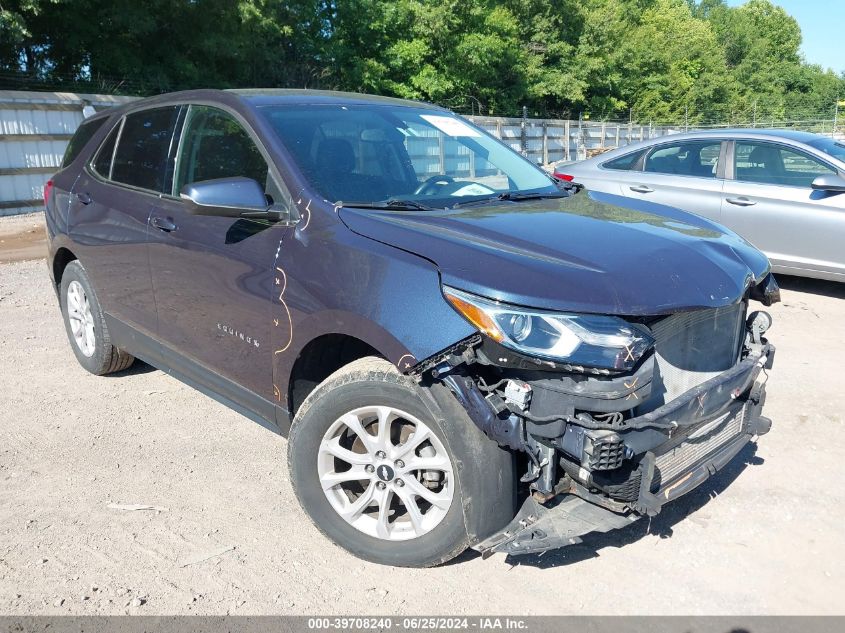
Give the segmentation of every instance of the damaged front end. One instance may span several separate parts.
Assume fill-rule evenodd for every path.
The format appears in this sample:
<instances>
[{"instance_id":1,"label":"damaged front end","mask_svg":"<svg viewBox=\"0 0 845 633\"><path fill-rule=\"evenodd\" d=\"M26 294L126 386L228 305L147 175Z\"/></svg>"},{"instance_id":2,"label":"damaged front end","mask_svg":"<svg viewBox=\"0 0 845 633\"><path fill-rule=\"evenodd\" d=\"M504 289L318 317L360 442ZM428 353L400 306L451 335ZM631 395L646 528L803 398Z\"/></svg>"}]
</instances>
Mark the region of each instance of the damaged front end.
<instances>
[{"instance_id":1,"label":"damaged front end","mask_svg":"<svg viewBox=\"0 0 845 633\"><path fill-rule=\"evenodd\" d=\"M658 514L664 504L694 489L731 460L750 440L769 431L772 422L761 415L765 397L765 369L771 368L775 351L764 335L772 320L765 312L747 310L753 299L767 305L779 300L778 288L771 274L731 305L650 317L628 318L546 313L501 304L450 289L444 291L451 304L478 328L481 333L413 368L422 383L439 382L447 386L477 426L493 441L524 456L521 480L531 493L510 525L473 546L485 556L498 552L513 554L536 553L579 542L581 535L623 527L641 516Z\"/></svg>"}]
</instances>

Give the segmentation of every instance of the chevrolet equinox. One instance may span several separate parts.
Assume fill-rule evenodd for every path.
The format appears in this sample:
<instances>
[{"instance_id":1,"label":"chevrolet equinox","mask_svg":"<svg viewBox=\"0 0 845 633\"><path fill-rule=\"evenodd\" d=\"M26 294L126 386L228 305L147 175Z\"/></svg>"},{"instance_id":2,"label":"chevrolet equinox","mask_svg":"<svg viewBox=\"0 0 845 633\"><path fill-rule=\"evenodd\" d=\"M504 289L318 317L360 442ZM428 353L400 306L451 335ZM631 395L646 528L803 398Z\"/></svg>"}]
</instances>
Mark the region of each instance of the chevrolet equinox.
<instances>
[{"instance_id":1,"label":"chevrolet equinox","mask_svg":"<svg viewBox=\"0 0 845 633\"><path fill-rule=\"evenodd\" d=\"M772 424L762 414L765 368L771 366L774 350L764 336L772 320L751 303L771 304L780 297L766 257L735 233L695 215L558 181L474 124L434 105L365 95L313 91L197 90L140 100L86 119L70 141L62 166L45 188L50 270L72 350L85 370L100 375L123 370L141 358L287 438L292 486L308 515L327 537L363 559L391 565L428 566L446 562L470 546L485 555L535 553L577 542L584 535L623 527L700 485Z\"/></svg>"}]
</instances>

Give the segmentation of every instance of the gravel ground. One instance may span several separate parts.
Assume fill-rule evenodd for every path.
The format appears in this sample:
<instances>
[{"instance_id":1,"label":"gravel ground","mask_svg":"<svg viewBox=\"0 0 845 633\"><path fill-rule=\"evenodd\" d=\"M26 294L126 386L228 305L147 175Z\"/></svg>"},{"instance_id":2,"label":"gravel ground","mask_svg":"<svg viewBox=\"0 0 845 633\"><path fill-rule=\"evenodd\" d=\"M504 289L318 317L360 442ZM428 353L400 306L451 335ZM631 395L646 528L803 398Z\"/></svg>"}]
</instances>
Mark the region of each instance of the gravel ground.
<instances>
[{"instance_id":1,"label":"gravel ground","mask_svg":"<svg viewBox=\"0 0 845 633\"><path fill-rule=\"evenodd\" d=\"M0 264L34 259L44 257L47 251L46 236L43 213L37 213L0 217Z\"/></svg>"},{"instance_id":2,"label":"gravel ground","mask_svg":"<svg viewBox=\"0 0 845 633\"><path fill-rule=\"evenodd\" d=\"M0 614L486 614L845 614L841 597L845 567L845 487L842 360L844 356L845 285L785 279L784 302L772 308L777 359L769 384L767 414L775 420L772 432L746 451L728 469L651 520L542 557L506 559L502 554L485 561L471 552L442 568L426 570L393 569L361 562L324 539L310 523L293 496L285 465L286 441L146 364L112 377L96 378L78 367L66 339L43 260L0 265L0 375L4 389L0 409ZM119 509L131 503L154 507L148 510Z\"/></svg>"}]
</instances>

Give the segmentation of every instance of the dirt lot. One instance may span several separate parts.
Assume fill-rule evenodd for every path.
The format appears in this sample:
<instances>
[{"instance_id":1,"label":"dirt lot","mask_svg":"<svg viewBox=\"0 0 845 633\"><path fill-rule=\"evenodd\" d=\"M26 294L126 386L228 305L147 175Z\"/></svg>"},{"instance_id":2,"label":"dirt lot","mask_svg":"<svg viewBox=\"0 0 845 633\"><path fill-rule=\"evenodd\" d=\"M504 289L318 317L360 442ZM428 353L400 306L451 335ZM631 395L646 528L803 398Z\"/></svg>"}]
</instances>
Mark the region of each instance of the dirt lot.
<instances>
[{"instance_id":1,"label":"dirt lot","mask_svg":"<svg viewBox=\"0 0 845 633\"><path fill-rule=\"evenodd\" d=\"M774 430L724 472L653 519L546 556L510 559L500 555L485 561L471 553L442 568L427 570L392 569L361 562L325 540L309 522L293 496L285 465L285 441L153 368L142 365L114 377L95 378L77 366L66 339L43 260L0 265L0 375L4 392L0 404L0 614L303 614L603 613L608 614L845 614L841 593L845 583L845 397L841 366L845 353L845 286L784 278L784 302L771 310L776 322L770 336L779 349L769 385L768 415L774 419ZM159 509L134 511L109 507L113 504L144 504ZM0 222L0 229L27 224L26 218Z\"/></svg>"},{"instance_id":2,"label":"dirt lot","mask_svg":"<svg viewBox=\"0 0 845 633\"><path fill-rule=\"evenodd\" d=\"M0 264L12 262L30 260L44 257L46 252L46 236L42 213L0 218Z\"/></svg>"}]
</instances>

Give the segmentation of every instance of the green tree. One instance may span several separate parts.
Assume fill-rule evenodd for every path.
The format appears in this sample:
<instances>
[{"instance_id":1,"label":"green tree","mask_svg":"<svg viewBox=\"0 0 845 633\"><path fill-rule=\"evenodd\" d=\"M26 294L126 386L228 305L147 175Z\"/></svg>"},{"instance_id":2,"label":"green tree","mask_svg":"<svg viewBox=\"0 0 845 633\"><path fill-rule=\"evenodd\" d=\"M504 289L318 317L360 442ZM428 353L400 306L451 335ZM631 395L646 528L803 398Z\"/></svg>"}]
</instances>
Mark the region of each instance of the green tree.
<instances>
[{"instance_id":1,"label":"green tree","mask_svg":"<svg viewBox=\"0 0 845 633\"><path fill-rule=\"evenodd\" d=\"M76 89L146 94L193 87L325 87L429 100L463 110L515 116L526 105L532 114L621 118L632 112L635 119L695 123L713 121L811 117L831 110L836 99L845 97L845 78L804 62L800 55L801 31L796 21L769 0L751 0L736 8L722 0L483 0L119 0L0 0L0 80L7 86L72 87Z\"/></svg>"}]
</instances>

